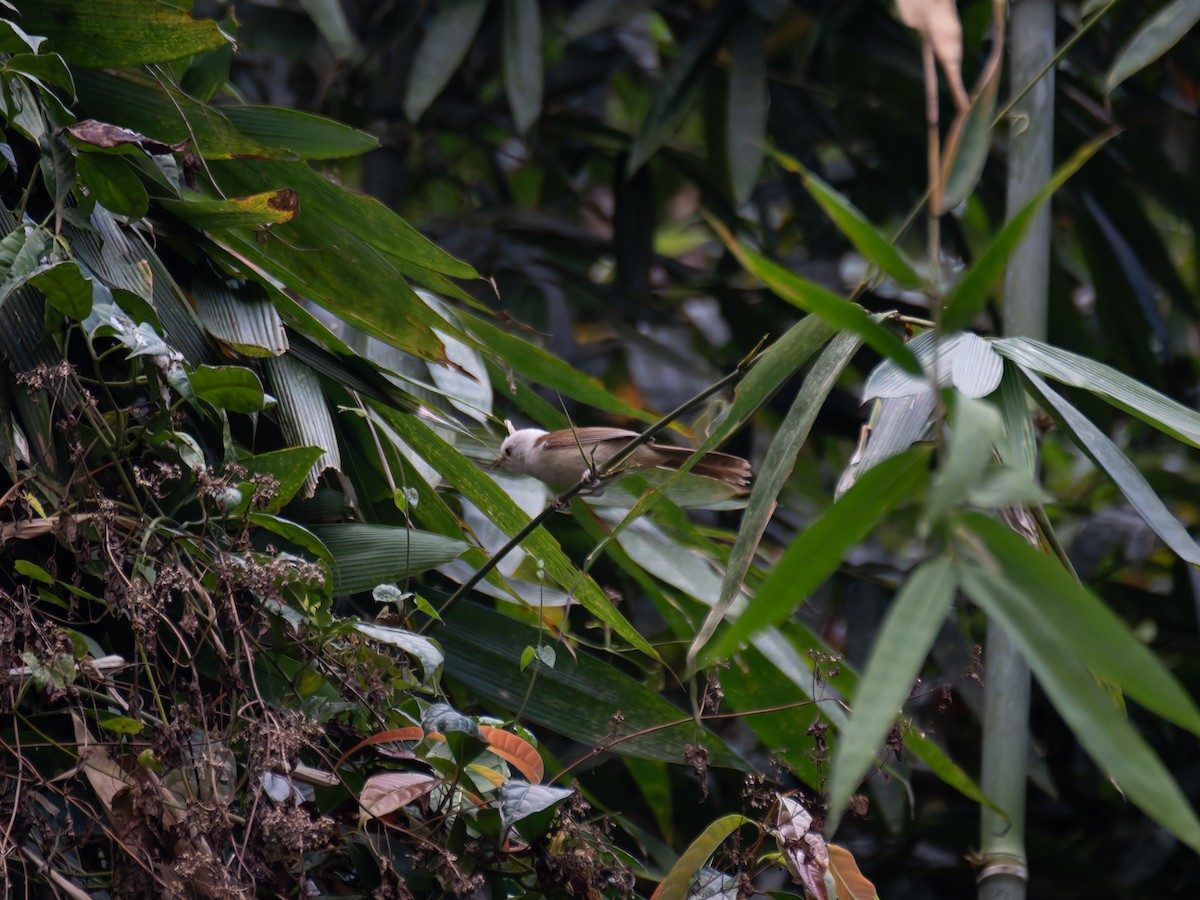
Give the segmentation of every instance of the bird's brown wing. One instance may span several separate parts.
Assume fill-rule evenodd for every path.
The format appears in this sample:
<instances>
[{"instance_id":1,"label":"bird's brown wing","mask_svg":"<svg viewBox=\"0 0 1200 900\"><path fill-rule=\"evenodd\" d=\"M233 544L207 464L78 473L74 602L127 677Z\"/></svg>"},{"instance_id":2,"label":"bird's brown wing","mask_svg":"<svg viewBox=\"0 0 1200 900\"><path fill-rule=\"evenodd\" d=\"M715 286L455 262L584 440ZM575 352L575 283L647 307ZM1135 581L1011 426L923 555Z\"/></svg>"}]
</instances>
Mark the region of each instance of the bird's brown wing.
<instances>
[{"instance_id":1,"label":"bird's brown wing","mask_svg":"<svg viewBox=\"0 0 1200 900\"><path fill-rule=\"evenodd\" d=\"M611 440L620 440L627 441L639 436L636 432L623 429L608 427L581 427L573 430L569 429L564 429L543 435L535 441L535 446L541 446L550 449L570 448L579 445L586 446L600 443Z\"/></svg>"}]
</instances>

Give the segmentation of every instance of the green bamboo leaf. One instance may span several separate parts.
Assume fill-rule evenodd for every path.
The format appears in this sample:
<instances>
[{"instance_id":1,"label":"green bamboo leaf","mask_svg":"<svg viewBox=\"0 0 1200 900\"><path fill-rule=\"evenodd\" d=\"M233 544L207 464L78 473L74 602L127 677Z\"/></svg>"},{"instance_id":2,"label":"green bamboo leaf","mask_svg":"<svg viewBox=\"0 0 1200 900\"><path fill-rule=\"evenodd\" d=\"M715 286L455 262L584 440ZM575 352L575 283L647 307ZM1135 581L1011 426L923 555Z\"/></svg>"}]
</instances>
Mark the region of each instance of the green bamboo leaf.
<instances>
[{"instance_id":1,"label":"green bamboo leaf","mask_svg":"<svg viewBox=\"0 0 1200 900\"><path fill-rule=\"evenodd\" d=\"M1043 188L1018 212L1013 216L960 278L945 298L940 326L944 331L951 332L969 327L978 313L983 308L993 287L1002 277L1007 261L1023 238L1035 216L1046 201L1107 142L1110 136L1106 135L1084 145L1066 162L1057 169Z\"/></svg>"},{"instance_id":2,"label":"green bamboo leaf","mask_svg":"<svg viewBox=\"0 0 1200 900\"><path fill-rule=\"evenodd\" d=\"M1004 437L997 447L1002 462L1032 478L1036 475L1037 459L1037 446L1032 417L1017 368L1009 363L1004 370L1000 387L999 401L1004 424Z\"/></svg>"},{"instance_id":3,"label":"green bamboo leaf","mask_svg":"<svg viewBox=\"0 0 1200 900\"><path fill-rule=\"evenodd\" d=\"M289 354L265 359L263 363L277 402L276 411L284 438L291 446L309 446L321 448L324 452L313 464L306 477L303 491L306 497L312 495L322 472L330 468L341 471L342 463L335 429L324 389L315 371Z\"/></svg>"},{"instance_id":4,"label":"green bamboo leaf","mask_svg":"<svg viewBox=\"0 0 1200 900\"><path fill-rule=\"evenodd\" d=\"M883 462L861 476L852 488L816 519L796 538L776 564L754 599L723 633L701 654L706 663L727 657L740 645L762 629L785 620L817 587L837 569L845 552L867 534L890 508L910 494L925 476L929 454L926 448L916 448Z\"/></svg>"},{"instance_id":5,"label":"green bamboo leaf","mask_svg":"<svg viewBox=\"0 0 1200 900\"><path fill-rule=\"evenodd\" d=\"M729 76L726 143L730 184L734 201L739 204L746 202L752 193L762 168L768 99L765 29L761 20L754 14L743 16L734 28L730 43L731 62Z\"/></svg>"},{"instance_id":6,"label":"green bamboo leaf","mask_svg":"<svg viewBox=\"0 0 1200 900\"><path fill-rule=\"evenodd\" d=\"M919 374L921 370L918 362L898 336L875 321L859 306L806 279L801 278L780 265L760 255L740 242L717 220L709 218L708 223L746 270L763 281L773 293L803 310L819 316L837 328L853 332L861 337L866 344L881 354L894 360L905 370Z\"/></svg>"},{"instance_id":7,"label":"green bamboo leaf","mask_svg":"<svg viewBox=\"0 0 1200 900\"><path fill-rule=\"evenodd\" d=\"M521 710L523 719L563 735L585 746L604 745L618 755L683 764L688 743L704 746L715 766L745 770L749 766L714 733L696 724L691 716L642 683L583 649L575 656L559 652L555 667L532 666L522 671L519 664L524 648L537 642L537 631L496 611L472 604L462 604L447 616L446 626L436 629L436 636L446 655L445 675L463 684L478 696L509 711ZM623 716L618 732L614 734L614 713ZM615 737L635 734L627 739L613 742Z\"/></svg>"},{"instance_id":8,"label":"green bamboo leaf","mask_svg":"<svg viewBox=\"0 0 1200 900\"><path fill-rule=\"evenodd\" d=\"M194 395L218 408L240 413L251 413L261 411L264 404L264 393L258 376L248 368L237 366L216 366L200 365L187 376Z\"/></svg>"},{"instance_id":9,"label":"green bamboo leaf","mask_svg":"<svg viewBox=\"0 0 1200 900\"><path fill-rule=\"evenodd\" d=\"M731 23L741 4L732 0L721 0L704 17L694 30L655 90L637 135L630 150L626 172L629 176L641 168L678 126L687 114L704 81L703 74L727 34Z\"/></svg>"},{"instance_id":10,"label":"green bamboo leaf","mask_svg":"<svg viewBox=\"0 0 1200 900\"><path fill-rule=\"evenodd\" d=\"M741 591L741 586L768 523L775 510L778 496L794 467L796 458L836 381L862 343L857 335L845 333L836 336L815 361L785 418L770 443L766 457L758 470L736 539L727 562L718 600L712 607L689 650L689 659L693 658L706 643Z\"/></svg>"},{"instance_id":11,"label":"green bamboo leaf","mask_svg":"<svg viewBox=\"0 0 1200 900\"><path fill-rule=\"evenodd\" d=\"M400 527L351 522L325 525L310 525L307 529L324 544L333 558L334 595L344 595L370 590L380 584L397 581L456 559L468 546L465 542L437 534Z\"/></svg>"},{"instance_id":12,"label":"green bamboo leaf","mask_svg":"<svg viewBox=\"0 0 1200 900\"><path fill-rule=\"evenodd\" d=\"M1160 661L1100 599L1083 587L1055 560L1036 549L997 520L976 511L964 514L963 521L984 543L992 560L999 564L1005 578L1020 592L1016 599L1025 604L1013 612L1025 616L1025 628L1038 628L1058 635L1073 656L1081 659L1096 677L1120 687L1126 695L1154 713L1194 733L1200 735L1200 708Z\"/></svg>"},{"instance_id":13,"label":"green bamboo leaf","mask_svg":"<svg viewBox=\"0 0 1200 900\"><path fill-rule=\"evenodd\" d=\"M1033 373L1025 371L1025 375L1045 406L1082 451L1107 473L1141 517L1178 556L1194 565L1200 565L1200 548L1184 526L1169 510L1137 468L1101 430Z\"/></svg>"},{"instance_id":14,"label":"green bamboo leaf","mask_svg":"<svg viewBox=\"0 0 1200 900\"><path fill-rule=\"evenodd\" d=\"M792 157L779 151L772 151L772 156L786 170L798 174L809 193L831 220L865 258L905 288L918 289L925 283L900 250L885 236L846 198Z\"/></svg>"},{"instance_id":15,"label":"green bamboo leaf","mask_svg":"<svg viewBox=\"0 0 1200 900\"><path fill-rule=\"evenodd\" d=\"M339 159L361 155L380 146L376 137L332 119L299 110L257 105L223 106L221 110L236 129L249 138L266 146L286 149L302 159Z\"/></svg>"},{"instance_id":16,"label":"green bamboo leaf","mask_svg":"<svg viewBox=\"0 0 1200 900\"><path fill-rule=\"evenodd\" d=\"M1105 78L1104 93L1109 94L1126 79L1157 60L1180 41L1200 20L1200 0L1174 0L1161 8L1139 28L1119 52Z\"/></svg>"},{"instance_id":17,"label":"green bamboo leaf","mask_svg":"<svg viewBox=\"0 0 1200 900\"><path fill-rule=\"evenodd\" d=\"M829 788L830 796L829 821L825 833L833 835L839 818L909 693L953 601L957 585L951 557L939 557L924 563L913 572L893 602L878 633L871 655L854 695L853 711L835 746Z\"/></svg>"},{"instance_id":18,"label":"green bamboo leaf","mask_svg":"<svg viewBox=\"0 0 1200 900\"><path fill-rule=\"evenodd\" d=\"M1062 383L1091 392L1156 428L1194 447L1200 447L1200 413L1183 405L1148 386L1098 361L1028 338L1005 338L990 342L997 352L1021 366Z\"/></svg>"},{"instance_id":19,"label":"green bamboo leaf","mask_svg":"<svg viewBox=\"0 0 1200 900\"><path fill-rule=\"evenodd\" d=\"M705 863L725 840L742 825L757 825L754 821L739 814L730 814L714 821L693 841L680 857L654 894L656 900L687 900L693 878Z\"/></svg>"},{"instance_id":20,"label":"green bamboo leaf","mask_svg":"<svg viewBox=\"0 0 1200 900\"><path fill-rule=\"evenodd\" d=\"M262 358L281 355L288 350L287 337L282 320L260 284L253 282L225 281L212 273L198 271L193 278L191 295L196 312L208 333L238 354L254 358Z\"/></svg>"},{"instance_id":21,"label":"green bamboo leaf","mask_svg":"<svg viewBox=\"0 0 1200 900\"><path fill-rule=\"evenodd\" d=\"M416 122L446 85L465 57L475 37L488 5L488 0L442 0L437 5L425 29L425 33L415 53L405 89L404 112L409 121Z\"/></svg>"},{"instance_id":22,"label":"green bamboo leaf","mask_svg":"<svg viewBox=\"0 0 1200 900\"><path fill-rule=\"evenodd\" d=\"M52 52L44 54L20 53L12 55L0 65L0 70L17 73L34 79L45 91L48 84L62 88L73 98L75 91L74 81L69 68L61 54Z\"/></svg>"},{"instance_id":23,"label":"green bamboo leaf","mask_svg":"<svg viewBox=\"0 0 1200 900\"><path fill-rule=\"evenodd\" d=\"M961 586L974 602L1011 633L1050 699L1092 758L1143 811L1194 850L1200 853L1200 821L1165 766L1129 721L1121 707L1113 701L1078 657L1081 641L1068 642L1070 635L1081 634L1072 627L1065 631L1048 626L1042 612L1053 604L1045 603L1046 594L1027 595L1002 574L970 563L959 565Z\"/></svg>"},{"instance_id":24,"label":"green bamboo leaf","mask_svg":"<svg viewBox=\"0 0 1200 900\"><path fill-rule=\"evenodd\" d=\"M948 452L926 495L925 509L922 520L927 525L940 521L952 507L966 498L971 488L978 485L992 461L993 446L1003 437L1003 420L996 408L985 401L974 400L957 391L954 396L954 426L949 438Z\"/></svg>"},{"instance_id":25,"label":"green bamboo leaf","mask_svg":"<svg viewBox=\"0 0 1200 900\"><path fill-rule=\"evenodd\" d=\"M973 100L961 125L952 133L942 171L943 184L941 200L943 210L951 210L970 197L979 181L991 149L992 133L998 99L1001 68L997 66L994 73Z\"/></svg>"},{"instance_id":26,"label":"green bamboo leaf","mask_svg":"<svg viewBox=\"0 0 1200 900\"><path fill-rule=\"evenodd\" d=\"M513 535L528 523L529 518L509 497L497 483L415 416L403 414L386 407L378 407L377 411L415 451L507 534ZM657 653L636 628L630 624L593 580L579 571L545 529L539 527L526 540L522 547L534 558L541 561L548 576L573 593L587 610L644 653L657 659ZM525 597L526 602L536 606L536 597Z\"/></svg>"},{"instance_id":27,"label":"green bamboo leaf","mask_svg":"<svg viewBox=\"0 0 1200 900\"><path fill-rule=\"evenodd\" d=\"M543 89L543 68L541 52L542 29L538 0L503 0L503 64L506 93L513 116L516 133L525 135L541 113Z\"/></svg>"},{"instance_id":28,"label":"green bamboo leaf","mask_svg":"<svg viewBox=\"0 0 1200 900\"><path fill-rule=\"evenodd\" d=\"M142 0L90 0L86 4L74 0L39 0L39 3L22 3L20 25L26 32L46 37L72 65L96 68L130 66L177 59L228 44L230 40L213 20L194 18L185 8L167 3L147 3Z\"/></svg>"}]
</instances>

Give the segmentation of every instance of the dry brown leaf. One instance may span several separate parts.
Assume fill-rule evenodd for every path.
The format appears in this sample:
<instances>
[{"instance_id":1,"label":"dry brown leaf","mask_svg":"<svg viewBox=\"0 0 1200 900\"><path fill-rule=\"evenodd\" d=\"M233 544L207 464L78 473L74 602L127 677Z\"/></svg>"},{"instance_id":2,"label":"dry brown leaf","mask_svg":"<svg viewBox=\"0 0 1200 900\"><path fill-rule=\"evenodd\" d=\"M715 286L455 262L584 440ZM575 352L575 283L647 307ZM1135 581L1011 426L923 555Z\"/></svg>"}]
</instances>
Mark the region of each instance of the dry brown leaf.
<instances>
[{"instance_id":1,"label":"dry brown leaf","mask_svg":"<svg viewBox=\"0 0 1200 900\"><path fill-rule=\"evenodd\" d=\"M920 33L924 42L931 46L945 74L955 101L956 106L960 111L969 107L969 99L962 76L962 27L954 0L897 0L897 7L901 20L907 25Z\"/></svg>"},{"instance_id":2,"label":"dry brown leaf","mask_svg":"<svg viewBox=\"0 0 1200 900\"><path fill-rule=\"evenodd\" d=\"M430 791L440 783L441 779L425 773L413 772L387 772L372 776L365 782L359 798L360 807L364 816L379 818L387 815L413 802Z\"/></svg>"},{"instance_id":3,"label":"dry brown leaf","mask_svg":"<svg viewBox=\"0 0 1200 900\"><path fill-rule=\"evenodd\" d=\"M878 900L874 884L862 875L852 854L843 847L830 844L827 848L829 863L829 870L836 886L839 900Z\"/></svg>"}]
</instances>

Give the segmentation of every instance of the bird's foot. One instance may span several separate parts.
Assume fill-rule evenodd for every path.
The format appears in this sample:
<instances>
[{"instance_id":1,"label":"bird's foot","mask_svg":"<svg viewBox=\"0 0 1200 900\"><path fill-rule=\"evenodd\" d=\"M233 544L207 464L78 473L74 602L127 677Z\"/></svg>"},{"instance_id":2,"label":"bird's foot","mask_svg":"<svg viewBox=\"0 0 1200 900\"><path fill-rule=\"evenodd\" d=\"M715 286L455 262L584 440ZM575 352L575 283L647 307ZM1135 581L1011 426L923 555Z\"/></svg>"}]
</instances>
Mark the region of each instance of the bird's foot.
<instances>
[{"instance_id":1,"label":"bird's foot","mask_svg":"<svg viewBox=\"0 0 1200 900\"><path fill-rule=\"evenodd\" d=\"M603 493L604 484L603 480L595 475L590 468L584 470L581 476L581 480L590 495L594 496L598 496Z\"/></svg>"}]
</instances>

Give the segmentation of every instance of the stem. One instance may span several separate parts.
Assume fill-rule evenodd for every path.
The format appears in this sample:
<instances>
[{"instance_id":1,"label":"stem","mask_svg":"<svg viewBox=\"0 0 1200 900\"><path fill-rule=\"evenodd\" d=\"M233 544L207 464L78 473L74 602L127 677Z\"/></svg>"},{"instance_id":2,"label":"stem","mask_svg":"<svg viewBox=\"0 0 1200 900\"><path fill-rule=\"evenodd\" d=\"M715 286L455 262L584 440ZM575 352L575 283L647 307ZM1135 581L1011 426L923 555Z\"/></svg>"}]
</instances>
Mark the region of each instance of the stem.
<instances>
[{"instance_id":1,"label":"stem","mask_svg":"<svg viewBox=\"0 0 1200 900\"><path fill-rule=\"evenodd\" d=\"M757 349L738 364L734 371L687 400L632 439L603 466L593 476L603 481L620 472L622 466L636 450L679 418L711 396L740 381L760 355ZM463 583L447 600L437 612L442 618L478 584L513 550L565 503L588 487L589 482L581 480L557 497L555 503L545 508L522 528ZM424 634L436 620L430 619L418 629L418 634Z\"/></svg>"},{"instance_id":2,"label":"stem","mask_svg":"<svg viewBox=\"0 0 1200 900\"><path fill-rule=\"evenodd\" d=\"M1028 664L1005 629L993 621L988 624L985 661L985 706L982 746L981 788L1007 815L984 808L981 812L981 869L978 893L979 900L1024 900L1028 875L1025 842L1025 810L1028 773L1030 672ZM1031 86L1020 93L1012 103L1007 208L1010 216L1025 205L1051 177L1053 156L1055 6L1053 0L1016 0L1012 11L1010 84ZM1047 317L1050 243L1050 207L1046 203L1008 262L1001 324L1005 334L1045 338Z\"/></svg>"}]
</instances>

